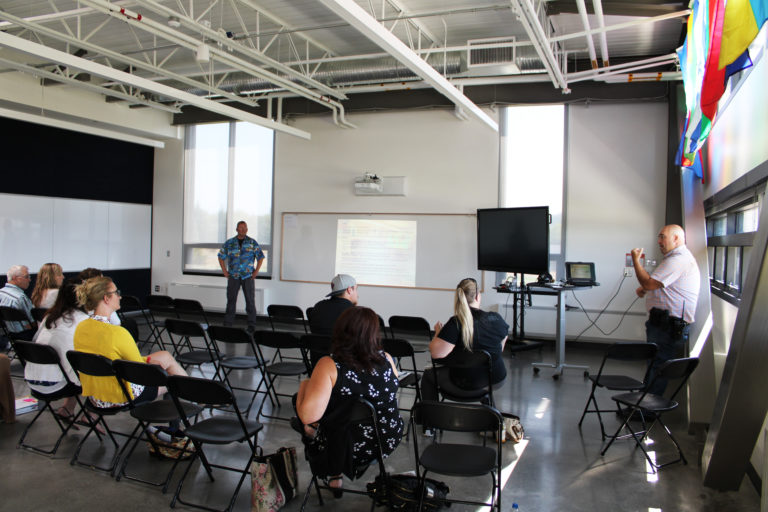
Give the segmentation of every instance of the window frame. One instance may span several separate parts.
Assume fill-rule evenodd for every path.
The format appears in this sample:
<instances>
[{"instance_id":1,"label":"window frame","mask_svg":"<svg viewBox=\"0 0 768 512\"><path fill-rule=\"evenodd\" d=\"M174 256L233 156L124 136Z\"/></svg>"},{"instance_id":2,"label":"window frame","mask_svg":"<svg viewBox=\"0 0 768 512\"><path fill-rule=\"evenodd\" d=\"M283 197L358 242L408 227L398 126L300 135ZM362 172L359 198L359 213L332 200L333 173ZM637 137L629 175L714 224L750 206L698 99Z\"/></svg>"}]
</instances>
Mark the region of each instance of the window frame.
<instances>
[{"instance_id":1,"label":"window frame","mask_svg":"<svg viewBox=\"0 0 768 512\"><path fill-rule=\"evenodd\" d=\"M225 239L220 242L184 243L184 229L186 218L187 189L186 184L188 178L189 164L187 157L191 148L188 146L190 139L189 130L197 126L210 123L185 124L184 141L183 186L182 199L182 229L181 266L182 275L207 276L221 276L221 271L218 267L214 270L208 271L196 269L190 270L185 268L186 264L187 250L193 248L214 249L218 251L227 240L234 235L235 223L242 219L234 219L234 203L235 157L236 125L243 122L234 120L222 122L229 125L227 173L227 198ZM264 243L257 241L266 258L266 264L262 265L256 279L272 280L273 276L272 252L274 236L275 203L274 198L275 174L275 156L276 134L272 129L272 160L270 192L270 204L269 221L271 234L269 243Z\"/></svg>"},{"instance_id":2,"label":"window frame","mask_svg":"<svg viewBox=\"0 0 768 512\"><path fill-rule=\"evenodd\" d=\"M761 179L760 182L740 191L734 193L718 202L711 200L705 202L706 210L706 222L708 255L711 259L709 266L710 289L712 294L734 305L739 307L743 291L744 277L746 269L745 260L746 248L752 247L757 231L740 232L743 224L740 220L744 211L757 207L757 219L763 206L766 181ZM715 227L722 228L724 219L725 233L714 234ZM734 267L738 266L738 272Z\"/></svg>"}]
</instances>

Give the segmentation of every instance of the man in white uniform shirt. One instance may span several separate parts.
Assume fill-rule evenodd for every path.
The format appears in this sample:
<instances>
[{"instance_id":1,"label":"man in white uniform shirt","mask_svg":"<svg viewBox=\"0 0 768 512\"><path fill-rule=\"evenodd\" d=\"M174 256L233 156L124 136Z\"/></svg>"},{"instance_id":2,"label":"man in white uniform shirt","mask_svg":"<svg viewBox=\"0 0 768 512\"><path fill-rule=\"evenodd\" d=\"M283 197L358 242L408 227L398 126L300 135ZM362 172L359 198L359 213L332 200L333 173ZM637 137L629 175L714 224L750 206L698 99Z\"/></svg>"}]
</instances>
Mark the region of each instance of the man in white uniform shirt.
<instances>
[{"instance_id":1,"label":"man in white uniform shirt","mask_svg":"<svg viewBox=\"0 0 768 512\"><path fill-rule=\"evenodd\" d=\"M686 246L684 229L677 225L667 225L662 228L658 235L658 245L664 257L657 268L650 274L645 270L640 259L643 252L643 248L636 248L631 251L632 259L637 279L640 285L636 290L637 296L646 298L646 306L649 316L646 326L647 342L658 344L658 352L652 364L651 379L662 362L679 357L688 339L690 325L694 320L700 286L700 273L695 259ZM650 392L657 394L663 394L667 384L666 380L657 380Z\"/></svg>"}]
</instances>

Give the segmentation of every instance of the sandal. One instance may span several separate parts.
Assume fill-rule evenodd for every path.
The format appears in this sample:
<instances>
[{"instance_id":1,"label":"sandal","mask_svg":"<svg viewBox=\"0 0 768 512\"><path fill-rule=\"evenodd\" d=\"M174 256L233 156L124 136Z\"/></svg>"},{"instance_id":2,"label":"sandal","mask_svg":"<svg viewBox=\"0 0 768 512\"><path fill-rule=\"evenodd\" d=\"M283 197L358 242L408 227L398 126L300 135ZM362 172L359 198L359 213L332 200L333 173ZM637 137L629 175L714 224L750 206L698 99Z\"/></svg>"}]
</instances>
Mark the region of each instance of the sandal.
<instances>
[{"instance_id":1,"label":"sandal","mask_svg":"<svg viewBox=\"0 0 768 512\"><path fill-rule=\"evenodd\" d=\"M71 425L72 430L79 430L78 426L74 424L75 420L74 413L68 410L64 407L60 407L59 409L54 412L54 416L67 425Z\"/></svg>"},{"instance_id":2,"label":"sandal","mask_svg":"<svg viewBox=\"0 0 768 512\"><path fill-rule=\"evenodd\" d=\"M78 425L89 427L94 423L96 423L94 430L101 434L106 434L104 427L98 422L99 418L98 416L95 418L89 415L83 414L76 420L75 419L75 424Z\"/></svg>"},{"instance_id":3,"label":"sandal","mask_svg":"<svg viewBox=\"0 0 768 512\"><path fill-rule=\"evenodd\" d=\"M343 483L343 476L341 475L329 477L323 480L324 484L330 489L334 498L341 498L343 495L343 490L341 484L337 487L331 485L331 482L335 482L337 481Z\"/></svg>"}]
</instances>

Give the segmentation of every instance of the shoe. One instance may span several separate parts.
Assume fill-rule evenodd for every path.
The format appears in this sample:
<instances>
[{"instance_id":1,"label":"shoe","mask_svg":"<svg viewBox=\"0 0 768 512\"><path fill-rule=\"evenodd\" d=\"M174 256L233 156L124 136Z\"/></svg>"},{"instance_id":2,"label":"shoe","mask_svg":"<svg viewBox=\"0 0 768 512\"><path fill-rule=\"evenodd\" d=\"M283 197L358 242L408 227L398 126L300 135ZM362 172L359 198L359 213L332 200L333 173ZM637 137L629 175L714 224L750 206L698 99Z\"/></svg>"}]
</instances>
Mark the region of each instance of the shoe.
<instances>
[{"instance_id":1,"label":"shoe","mask_svg":"<svg viewBox=\"0 0 768 512\"><path fill-rule=\"evenodd\" d=\"M423 436L426 437L434 437L435 435L435 433L433 429L424 429L423 432Z\"/></svg>"},{"instance_id":2,"label":"shoe","mask_svg":"<svg viewBox=\"0 0 768 512\"><path fill-rule=\"evenodd\" d=\"M343 478L342 474L337 476L329 477L324 480L324 484L331 489L332 494L337 500L343 496L343 490L340 485L337 487L331 486L331 482L335 482L337 481L343 483Z\"/></svg>"},{"instance_id":3,"label":"shoe","mask_svg":"<svg viewBox=\"0 0 768 512\"><path fill-rule=\"evenodd\" d=\"M76 426L77 425L88 427L95 423L94 430L100 434L106 434L105 429L99 421L99 416L93 416L83 413L75 422Z\"/></svg>"},{"instance_id":4,"label":"shoe","mask_svg":"<svg viewBox=\"0 0 768 512\"><path fill-rule=\"evenodd\" d=\"M74 430L79 430L79 427L75 424L75 417L73 412L68 411L65 407L60 407L55 413L54 411L54 416L64 423L66 425L72 424L71 427Z\"/></svg>"}]
</instances>

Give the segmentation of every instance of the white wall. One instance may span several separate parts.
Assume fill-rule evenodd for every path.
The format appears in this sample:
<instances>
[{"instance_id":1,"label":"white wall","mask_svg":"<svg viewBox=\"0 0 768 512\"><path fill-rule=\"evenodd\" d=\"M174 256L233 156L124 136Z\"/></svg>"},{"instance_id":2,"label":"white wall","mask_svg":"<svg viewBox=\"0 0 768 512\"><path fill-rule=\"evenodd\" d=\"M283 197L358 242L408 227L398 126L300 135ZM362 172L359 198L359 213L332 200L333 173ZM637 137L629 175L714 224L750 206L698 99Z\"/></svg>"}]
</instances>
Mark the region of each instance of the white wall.
<instances>
[{"instance_id":1,"label":"white wall","mask_svg":"<svg viewBox=\"0 0 768 512\"><path fill-rule=\"evenodd\" d=\"M644 247L647 257L659 261L661 257L656 242L657 231L664 224L667 139L667 103L569 105L566 172L566 261L594 261L600 287L579 291L577 296L593 319L603 310L622 282L620 292L596 324L607 333L618 325L622 314L636 298L634 291L638 285L634 276L623 278L625 254L635 247ZM582 339L601 340L645 340L644 323L646 316L643 300L638 300L613 335L606 337L593 327L583 334ZM554 317L550 310L539 311L533 310L526 316L526 333L555 333ZM567 314L567 336L576 336L590 323L582 311L571 311ZM579 306L572 294L566 296L566 305ZM554 300L534 298L536 304L554 304Z\"/></svg>"},{"instance_id":2,"label":"white wall","mask_svg":"<svg viewBox=\"0 0 768 512\"><path fill-rule=\"evenodd\" d=\"M273 279L256 282L265 289L265 304L294 304L307 308L327 293L327 285L283 282L279 281L280 219L283 211L332 212L399 212L472 213L478 208L497 206L498 182L498 134L476 121L460 121L446 110L355 114L350 118L359 128L344 130L333 125L327 116L298 119L294 125L313 134L310 141L279 134L276 141L274 194ZM579 293L587 309L601 309L615 290L623 268L623 254L636 245L655 246L655 236L663 220L666 141L666 107L662 103L635 105L594 105L587 107L571 107L567 210L568 220L567 257L596 262L602 287ZM156 150L153 257L153 284L163 289L171 282L224 285L223 278L181 275L182 143L171 143L163 150ZM446 320L451 314L452 292L360 287L361 304L372 307L385 319L394 314L412 314L426 317L432 323ZM407 176L407 195L403 197L354 196L351 183L366 170L386 176ZM553 308L533 308L526 318L527 332L553 334L555 321ZM641 301L636 304L637 316L628 315L617 334L627 339L643 339L642 325L644 314ZM634 279L628 279L610 310L626 308L634 296ZM483 307L504 303L507 298L492 292L494 273L487 273ZM576 334L584 324L582 312L568 314L568 334ZM618 323L619 314L603 317L610 327ZM547 305L547 298L536 298L536 304ZM511 325L511 310L506 316Z\"/></svg>"},{"instance_id":3,"label":"white wall","mask_svg":"<svg viewBox=\"0 0 768 512\"><path fill-rule=\"evenodd\" d=\"M257 280L257 286L265 288L265 304L295 304L305 308L320 300L328 291L328 285L284 282L279 280L280 220L283 211L332 212L396 212L473 213L476 208L497 206L498 134L479 122L458 120L447 111L419 111L415 112L360 114L349 117L358 129L344 129L334 126L328 116L303 118L294 125L313 134L310 141L280 134L276 138L274 191L273 280ZM175 143L156 151L153 259L153 284L162 288L170 282L224 284L223 278L181 275L182 143ZM408 290L389 288L360 287L361 304L372 307L385 318L395 314L411 314L424 316L432 323L450 317L452 294L446 291ZM365 171L372 171L385 176L406 176L407 192L406 197L374 197L353 195L353 181ZM465 276L456 275L457 282Z\"/></svg>"}]
</instances>

